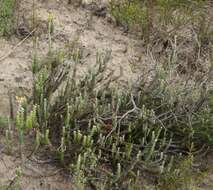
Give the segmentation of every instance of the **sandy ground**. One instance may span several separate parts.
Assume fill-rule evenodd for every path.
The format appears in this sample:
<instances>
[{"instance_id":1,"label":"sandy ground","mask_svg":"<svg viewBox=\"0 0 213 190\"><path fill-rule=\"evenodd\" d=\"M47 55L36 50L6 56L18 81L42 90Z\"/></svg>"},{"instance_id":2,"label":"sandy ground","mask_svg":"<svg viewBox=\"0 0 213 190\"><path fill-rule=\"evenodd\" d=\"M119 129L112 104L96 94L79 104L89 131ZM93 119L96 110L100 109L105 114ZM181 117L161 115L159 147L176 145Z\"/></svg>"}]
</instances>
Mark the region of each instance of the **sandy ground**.
<instances>
[{"instance_id":1,"label":"sandy ground","mask_svg":"<svg viewBox=\"0 0 213 190\"><path fill-rule=\"evenodd\" d=\"M26 190L71 190L72 188L71 180L66 176L65 176L60 173L60 169L58 169L49 164L40 164L33 162L35 163L28 161L23 168L20 160L14 158L14 156L9 156L4 154L0 156L0 178L1 176L0 183L2 184L9 189L15 189L15 186L18 190L21 186L21 189ZM20 169L21 165L22 167L21 174L20 176L20 180L17 176L17 173ZM27 169L27 165L29 166ZM0 188L1 190L1 185Z\"/></svg>"},{"instance_id":2,"label":"sandy ground","mask_svg":"<svg viewBox=\"0 0 213 190\"><path fill-rule=\"evenodd\" d=\"M37 0L36 9L37 19L40 24L40 27L37 32L39 35L39 41L38 52L44 56L48 49L47 20L50 12L54 17L54 33L52 37L54 48L64 48L64 44L79 36L79 42L84 50L82 70L86 71L89 68L94 64L97 51L112 50L112 55L109 64L110 68L115 71L114 75L119 75L119 69L121 65L123 69L122 80L131 81L137 77L138 72L136 68L145 68L152 63L147 57L141 42L133 37L124 33L112 23L109 23L107 18L92 16L91 11L81 7L75 7L71 5L67 5L67 1L45 0L41 1ZM13 36L10 39L0 38L0 116L8 116L10 110L8 94L12 94L13 98L17 96L29 95L31 93L32 79L31 67L33 47L32 38L26 40L18 46L17 45L21 40L20 38ZM25 164L32 166L37 172L25 167L24 173L29 175L23 175L21 179L20 184L23 190L54 190L61 189L65 190L71 189L71 181L58 172L52 176L48 175L47 177L41 176L36 176L39 172L51 174L58 170L51 164L40 164L27 160ZM6 155L3 150L3 145L0 144L0 182L7 185L11 183L16 175L17 168L22 164L20 159L13 156ZM20 11L20 18L28 18L32 17L32 0L26 0L21 2ZM201 186L207 189L213 189L211 185L213 177L208 175ZM6 56L11 50L11 53L7 56ZM13 50L14 46L17 48ZM140 66L138 63L140 59Z\"/></svg>"},{"instance_id":3,"label":"sandy ground","mask_svg":"<svg viewBox=\"0 0 213 190\"><path fill-rule=\"evenodd\" d=\"M32 138L29 136L25 138L25 145L20 150L20 146L16 145L18 141L17 137L18 136L14 135L14 140L9 150L3 138L0 139L0 189L16 190L71 190L72 188L71 179L69 173L64 170L60 167L59 168L56 161L49 158L45 155L46 149L45 147L39 154L30 156L34 148L34 146L30 139ZM22 157L20 153L20 152L22 152ZM1 131L0 134L2 136Z\"/></svg>"}]
</instances>

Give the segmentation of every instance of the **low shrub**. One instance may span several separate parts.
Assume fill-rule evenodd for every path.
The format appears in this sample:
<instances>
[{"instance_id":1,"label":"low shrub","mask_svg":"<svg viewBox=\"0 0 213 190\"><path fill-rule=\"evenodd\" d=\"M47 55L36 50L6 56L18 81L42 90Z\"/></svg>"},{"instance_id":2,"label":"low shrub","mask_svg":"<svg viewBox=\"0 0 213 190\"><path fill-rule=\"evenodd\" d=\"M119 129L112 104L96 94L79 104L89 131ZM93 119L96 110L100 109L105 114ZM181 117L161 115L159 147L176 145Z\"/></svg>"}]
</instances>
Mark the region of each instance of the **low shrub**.
<instances>
[{"instance_id":1,"label":"low shrub","mask_svg":"<svg viewBox=\"0 0 213 190\"><path fill-rule=\"evenodd\" d=\"M74 176L74 188L81 189L89 185L98 188L103 185L107 189L123 189L141 186L140 182L141 174L146 173L153 176L165 175L175 169L181 159L188 155L194 154L200 149L204 151L207 147L212 146L212 112L211 108L212 96L211 88L204 86L181 81L174 86L169 83L170 70L158 66L155 70L142 77L137 81L137 85L125 91L116 89L114 82L119 79L106 72L107 63L110 58L110 52L97 54L97 65L80 79L76 78L78 60L76 60L76 56L66 57L66 53L56 53L51 50L44 62L34 56L33 70L34 80L33 97L28 100L24 99L20 101L20 108L17 114L16 123L20 138L20 144L24 143L24 134L33 127L36 131L35 138L35 152L43 144L47 145L64 167L71 171ZM152 75L152 81L147 80L146 75ZM32 101L33 105L29 106L29 101ZM209 82L204 85L209 86Z\"/></svg>"},{"instance_id":2,"label":"low shrub","mask_svg":"<svg viewBox=\"0 0 213 190\"><path fill-rule=\"evenodd\" d=\"M14 29L14 21L15 19L14 14L16 2L16 0L0 0L0 35L7 35L11 34Z\"/></svg>"}]
</instances>

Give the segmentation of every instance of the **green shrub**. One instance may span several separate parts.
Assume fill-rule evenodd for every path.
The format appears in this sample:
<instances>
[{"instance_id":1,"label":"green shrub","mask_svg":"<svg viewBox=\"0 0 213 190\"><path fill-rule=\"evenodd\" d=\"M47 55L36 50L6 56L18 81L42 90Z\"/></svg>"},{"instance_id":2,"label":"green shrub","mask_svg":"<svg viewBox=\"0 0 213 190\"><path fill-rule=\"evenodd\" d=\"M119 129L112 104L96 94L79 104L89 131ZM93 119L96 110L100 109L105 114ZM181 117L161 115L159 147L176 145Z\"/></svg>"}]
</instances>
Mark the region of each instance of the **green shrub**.
<instances>
[{"instance_id":1,"label":"green shrub","mask_svg":"<svg viewBox=\"0 0 213 190\"><path fill-rule=\"evenodd\" d=\"M0 128L3 128L7 126L8 122L7 118L3 117L0 116Z\"/></svg>"},{"instance_id":2,"label":"green shrub","mask_svg":"<svg viewBox=\"0 0 213 190\"><path fill-rule=\"evenodd\" d=\"M111 13L115 18L118 24L121 25L127 29L131 29L131 31L134 31L134 29L138 30L144 33L147 32L148 18L148 14L147 7L142 4L141 1L136 0L132 1L127 0L123 0L123 1L118 3L115 1L111 1Z\"/></svg>"},{"instance_id":3,"label":"green shrub","mask_svg":"<svg viewBox=\"0 0 213 190\"><path fill-rule=\"evenodd\" d=\"M156 32L167 32L166 30L171 27L177 29L180 27L185 25L193 20L197 20L197 14L201 14L205 12L204 7L207 1L203 0L186 1L184 0L148 0L144 1L134 0L123 0L119 1L115 0L112 0L110 4L110 10L111 14L115 19L118 25L122 25L125 29L131 32L138 33L144 39L148 41L152 34Z\"/></svg>"},{"instance_id":4,"label":"green shrub","mask_svg":"<svg viewBox=\"0 0 213 190\"><path fill-rule=\"evenodd\" d=\"M157 185L159 190L167 190L186 189L198 189L196 188L200 181L204 178L204 174L201 172L193 172L193 166L194 158L190 153L186 158L182 159L180 159L179 163L172 167L171 171L170 171L160 176L159 184Z\"/></svg>"},{"instance_id":5,"label":"green shrub","mask_svg":"<svg viewBox=\"0 0 213 190\"><path fill-rule=\"evenodd\" d=\"M212 115L207 111L210 104L207 97L210 97L211 91L203 88L198 85L193 86L180 82L174 87L167 82L170 75L170 71L162 67L156 67L155 71L148 74L152 75L152 80L147 82L146 75L139 81L137 86L124 92L122 90L117 90L110 84L118 79L111 74L106 77L105 73L108 61L110 58L110 52L97 54L97 65L84 76L79 79L76 78L77 69L77 65L80 61L75 56L64 53L56 53L52 50L43 61L34 56L33 72L34 76L33 105L33 109L29 113L26 101L22 101L16 120L16 125L19 131L20 139L20 143L23 144L23 134L28 130L35 128L37 132L35 150L43 144L49 146L52 153L59 159L63 166L73 172L75 184L74 188L84 188L87 183L97 187L101 184L107 184L105 189L125 189L127 186L132 187L138 187L138 180L140 173L147 172L153 176L166 175L184 156L174 159L180 153L193 152L200 149L203 145L211 146L212 137L205 139L212 131L211 127Z\"/></svg>"},{"instance_id":6,"label":"green shrub","mask_svg":"<svg viewBox=\"0 0 213 190\"><path fill-rule=\"evenodd\" d=\"M16 0L0 0L0 35L10 35L14 28L14 15Z\"/></svg>"}]
</instances>

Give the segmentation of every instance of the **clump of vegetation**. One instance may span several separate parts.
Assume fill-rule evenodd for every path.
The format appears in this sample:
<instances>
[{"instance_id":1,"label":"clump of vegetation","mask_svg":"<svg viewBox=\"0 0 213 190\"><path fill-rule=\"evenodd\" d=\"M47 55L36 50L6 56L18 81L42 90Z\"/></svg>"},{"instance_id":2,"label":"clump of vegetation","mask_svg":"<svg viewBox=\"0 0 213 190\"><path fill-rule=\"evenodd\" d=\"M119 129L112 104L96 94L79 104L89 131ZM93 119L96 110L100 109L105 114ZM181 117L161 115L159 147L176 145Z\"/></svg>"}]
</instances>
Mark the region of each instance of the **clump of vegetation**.
<instances>
[{"instance_id":1,"label":"clump of vegetation","mask_svg":"<svg viewBox=\"0 0 213 190\"><path fill-rule=\"evenodd\" d=\"M150 38L157 33L170 35L171 31L177 31L188 24L189 25L199 20L199 16L202 15L204 16L206 13L204 8L208 1L203 1L197 0L193 1L169 0L150 0L146 1L132 0L123 0L119 1L113 0L110 5L110 11L112 15L115 19L118 25L122 25L125 29L138 33L145 39L149 42L149 38Z\"/></svg>"},{"instance_id":2,"label":"clump of vegetation","mask_svg":"<svg viewBox=\"0 0 213 190\"><path fill-rule=\"evenodd\" d=\"M160 189L171 190L175 190L180 188L181 186L181 189L195 189L197 188L197 184L195 183L195 179L199 184L199 180L200 182L204 176L202 173L196 172L194 174L193 164L194 160L193 162L194 157L193 156L189 154L185 159L180 161L176 167L176 169L169 171L171 172L164 173L164 174L160 176L160 183L158 184L158 188Z\"/></svg>"},{"instance_id":3,"label":"clump of vegetation","mask_svg":"<svg viewBox=\"0 0 213 190\"><path fill-rule=\"evenodd\" d=\"M172 71L168 68L157 66L154 71L149 72L138 80L137 85L124 92L116 90L113 84L119 78L107 73L107 63L110 58L110 52L97 54L96 66L80 79L76 79L77 66L80 62L73 52L79 52L72 50L71 57L69 52L55 52L51 49L43 62L35 54L33 62L33 71L34 79L33 96L30 100L24 99L20 100L20 106L16 118L16 126L19 132L20 148L24 145L24 134L33 129L36 131L34 153L44 144L50 149L66 169L70 170L73 176L75 189L83 189L89 185L96 188L109 189L128 189L143 187L139 180L145 172L154 177L165 176L170 172L176 175L176 167L185 157L193 155L199 150L205 151L212 141L210 134L212 133L212 109L211 105L212 97L212 89L208 87L211 82L209 73L208 83L202 85L181 81L174 87L168 82ZM190 172L192 164L182 171ZM147 80L148 75L153 77L151 81ZM164 186L162 179L159 187Z\"/></svg>"},{"instance_id":4,"label":"clump of vegetation","mask_svg":"<svg viewBox=\"0 0 213 190\"><path fill-rule=\"evenodd\" d=\"M112 0L110 6L111 10L111 14L115 17L116 20L118 25L122 25L126 30L137 31L143 32L141 33L144 34L144 35L148 33L148 10L144 2L142 4L141 1L135 0L137 1L132 1L126 0L119 2Z\"/></svg>"},{"instance_id":5,"label":"clump of vegetation","mask_svg":"<svg viewBox=\"0 0 213 190\"><path fill-rule=\"evenodd\" d=\"M0 128L2 128L6 126L7 126L8 123L7 118L1 117L0 115Z\"/></svg>"},{"instance_id":6,"label":"clump of vegetation","mask_svg":"<svg viewBox=\"0 0 213 190\"><path fill-rule=\"evenodd\" d=\"M14 14L16 2L16 0L0 0L0 35L7 35L11 34L11 33L14 29Z\"/></svg>"}]
</instances>

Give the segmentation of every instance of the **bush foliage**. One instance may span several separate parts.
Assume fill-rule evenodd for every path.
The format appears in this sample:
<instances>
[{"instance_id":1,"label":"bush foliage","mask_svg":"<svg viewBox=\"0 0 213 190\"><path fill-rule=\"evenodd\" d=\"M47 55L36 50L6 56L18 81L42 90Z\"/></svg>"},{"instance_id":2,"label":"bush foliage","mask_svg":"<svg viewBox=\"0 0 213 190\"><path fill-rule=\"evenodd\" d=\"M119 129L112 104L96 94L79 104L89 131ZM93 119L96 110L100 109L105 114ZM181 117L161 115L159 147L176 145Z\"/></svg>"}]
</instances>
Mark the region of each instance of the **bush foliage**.
<instances>
[{"instance_id":1,"label":"bush foliage","mask_svg":"<svg viewBox=\"0 0 213 190\"><path fill-rule=\"evenodd\" d=\"M16 2L16 0L0 0L0 35L7 35L11 34L11 33L14 28L14 14Z\"/></svg>"}]
</instances>

